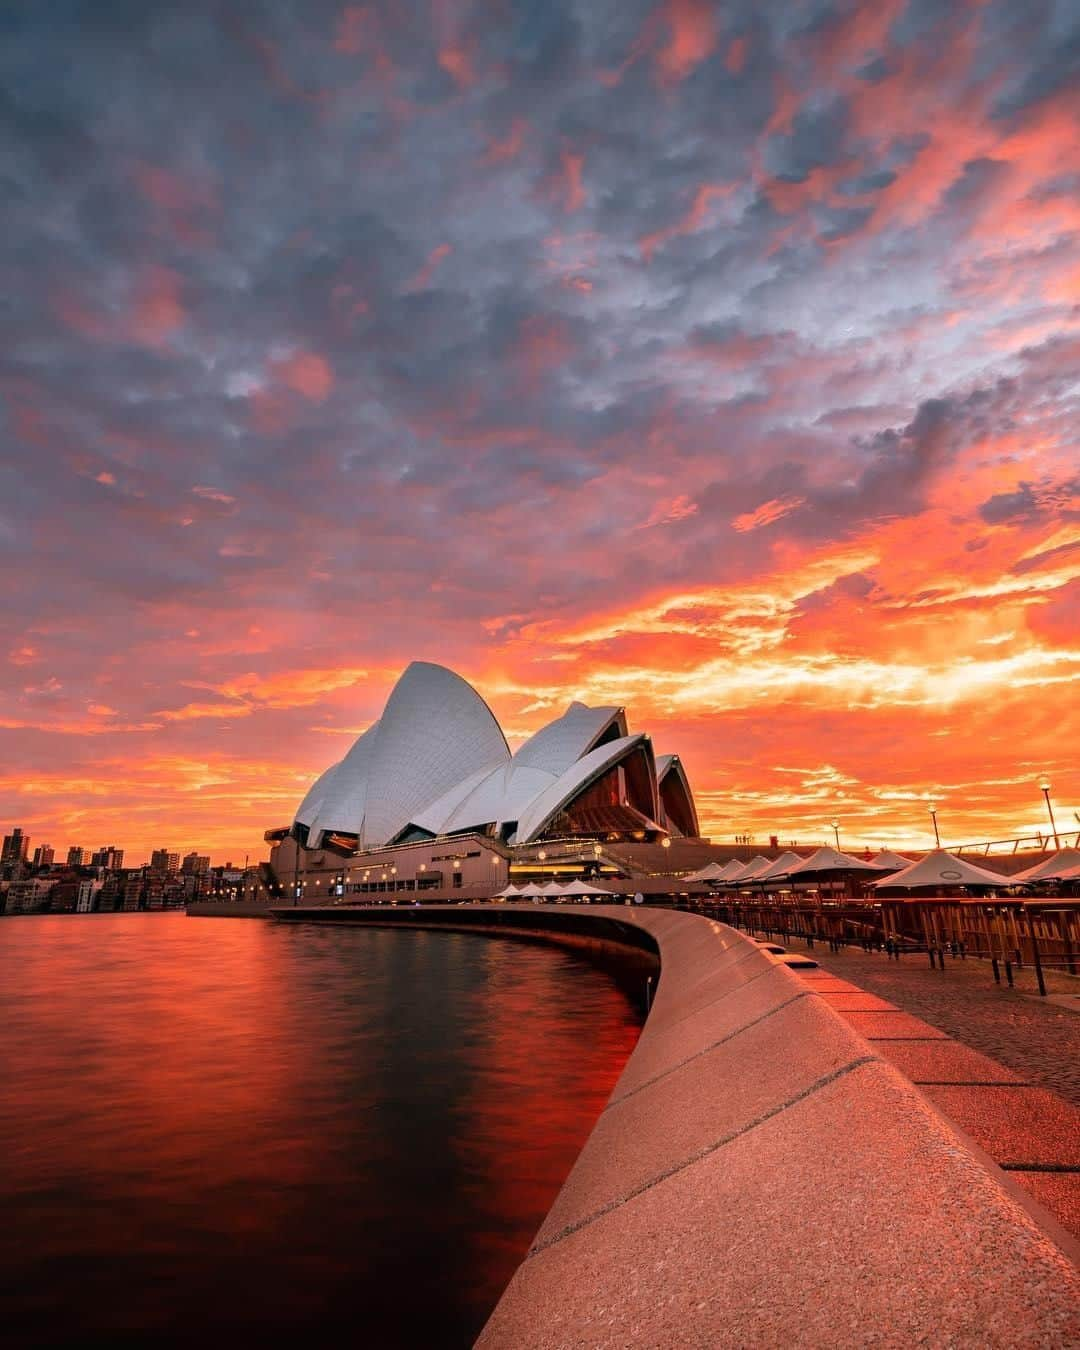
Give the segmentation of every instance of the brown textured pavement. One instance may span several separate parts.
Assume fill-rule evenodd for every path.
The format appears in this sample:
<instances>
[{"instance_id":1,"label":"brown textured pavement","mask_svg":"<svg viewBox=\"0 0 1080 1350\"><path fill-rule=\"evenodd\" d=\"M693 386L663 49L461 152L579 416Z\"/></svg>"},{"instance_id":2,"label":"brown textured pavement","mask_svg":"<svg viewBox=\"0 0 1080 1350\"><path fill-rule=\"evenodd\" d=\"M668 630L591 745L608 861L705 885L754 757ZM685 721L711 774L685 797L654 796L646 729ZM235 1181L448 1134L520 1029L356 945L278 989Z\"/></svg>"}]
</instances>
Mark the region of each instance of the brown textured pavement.
<instances>
[{"instance_id":1,"label":"brown textured pavement","mask_svg":"<svg viewBox=\"0 0 1080 1350\"><path fill-rule=\"evenodd\" d=\"M857 985L809 969L806 981L722 926L689 915L645 913L633 917L660 940L662 972L657 998L634 1054L539 1234L480 1336L482 1350L585 1347L818 1347L939 1345L1007 1348L1080 1345L1080 1282L1073 1243L999 1171L883 1055L889 1045L938 1054L955 1043L910 1014L870 1005ZM867 1042L866 1020L897 1037ZM837 1015L829 996L853 1009Z\"/></svg>"},{"instance_id":2,"label":"brown textured pavement","mask_svg":"<svg viewBox=\"0 0 1080 1350\"><path fill-rule=\"evenodd\" d=\"M977 987L968 976L927 970L928 980L916 969L897 972L876 965L873 953L822 953L831 967L798 972L805 986L836 1010L925 1094L937 1107L1042 1205L1067 1231L1080 1238L1080 1108L1045 1087L1029 1085L1016 1071L948 1036L943 1030L885 1001L877 994L862 994L862 1000L875 999L894 1011L867 1013L850 980L839 980L832 972L846 954L857 958L844 963L845 974L868 974L879 990L887 983L906 998L907 1007L930 1005L941 1021L955 1024L960 1011L964 1030L981 1010L989 1009L988 1020L1000 1024L999 989ZM1032 1047L1024 1041L1024 1029L1035 1026L1032 1035L1042 1056L1052 1053L1045 1042L1060 1031L1067 1043L1074 1013L1031 1009L1030 1000L1019 1009L1027 1015L1007 1019L1013 1062L1019 1062ZM1014 1008L1023 994L1014 994L1005 1006ZM941 1017L942 1007L951 1015Z\"/></svg>"},{"instance_id":3,"label":"brown textured pavement","mask_svg":"<svg viewBox=\"0 0 1080 1350\"><path fill-rule=\"evenodd\" d=\"M1016 989L995 985L988 962L975 959L946 958L946 971L931 970L925 955L905 955L898 963L881 954L849 948L833 954L819 941L811 952L820 969L816 974L839 980L889 1001L899 1009L924 1021L940 1032L1010 1068L1025 1082L1047 1088L1080 1107L1080 980L1057 972L1047 974L1048 985L1057 998L1043 1000L1036 993L1034 972L1028 968L1016 972ZM792 939L788 950L806 952L805 943Z\"/></svg>"}]
</instances>

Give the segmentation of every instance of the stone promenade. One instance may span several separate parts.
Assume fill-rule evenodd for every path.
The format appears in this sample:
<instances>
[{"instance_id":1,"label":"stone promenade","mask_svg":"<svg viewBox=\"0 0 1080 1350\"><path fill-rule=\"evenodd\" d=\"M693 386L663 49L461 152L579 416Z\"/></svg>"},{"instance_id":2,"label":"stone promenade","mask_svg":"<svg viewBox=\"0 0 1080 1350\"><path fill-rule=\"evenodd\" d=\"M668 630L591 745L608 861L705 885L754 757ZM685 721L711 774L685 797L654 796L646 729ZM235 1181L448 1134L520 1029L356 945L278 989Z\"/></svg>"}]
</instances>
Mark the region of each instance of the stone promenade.
<instances>
[{"instance_id":1,"label":"stone promenade","mask_svg":"<svg viewBox=\"0 0 1080 1350\"><path fill-rule=\"evenodd\" d=\"M831 952L817 942L812 954L819 966L797 971L809 986L887 1059L1074 1237L1080 1238L1080 1010L1074 1010L1075 993L1066 975L1055 975L1052 987L1062 990L1045 1000L1028 990L1029 976L1023 971L1015 989L997 986L986 963L946 959L946 970L936 970L914 955L890 962L884 955L853 949Z\"/></svg>"},{"instance_id":2,"label":"stone promenade","mask_svg":"<svg viewBox=\"0 0 1080 1350\"><path fill-rule=\"evenodd\" d=\"M995 985L988 961L946 957L945 972L930 969L926 954L906 955L898 962L853 947L831 954L827 945L816 941L812 954L819 966L940 1029L951 1038L1007 1066L1027 1083L1045 1087L1080 1107L1080 978L1056 973L1046 975L1050 997L1042 1000L1037 993L1034 971L1027 967L1015 973L1016 989ZM791 952L807 951L804 942L791 938L786 944Z\"/></svg>"}]
</instances>

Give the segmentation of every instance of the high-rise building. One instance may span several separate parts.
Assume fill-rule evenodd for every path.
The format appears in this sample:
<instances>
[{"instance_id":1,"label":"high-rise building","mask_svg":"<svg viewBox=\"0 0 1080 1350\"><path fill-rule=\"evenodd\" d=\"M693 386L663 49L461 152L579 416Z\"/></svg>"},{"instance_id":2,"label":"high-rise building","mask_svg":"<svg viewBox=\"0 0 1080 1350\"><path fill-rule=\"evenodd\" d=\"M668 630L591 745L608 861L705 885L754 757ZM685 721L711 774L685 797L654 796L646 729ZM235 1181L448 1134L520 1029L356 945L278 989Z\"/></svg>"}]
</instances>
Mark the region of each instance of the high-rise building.
<instances>
[{"instance_id":1,"label":"high-rise building","mask_svg":"<svg viewBox=\"0 0 1080 1350\"><path fill-rule=\"evenodd\" d=\"M33 866L36 868L47 866L52 864L55 856L55 851L51 845L46 844L38 846L34 851L33 858Z\"/></svg>"},{"instance_id":2,"label":"high-rise building","mask_svg":"<svg viewBox=\"0 0 1080 1350\"><path fill-rule=\"evenodd\" d=\"M79 846L71 846L68 851L67 858L67 866L72 867L80 867L88 864L90 851Z\"/></svg>"},{"instance_id":3,"label":"high-rise building","mask_svg":"<svg viewBox=\"0 0 1080 1350\"><path fill-rule=\"evenodd\" d=\"M200 875L209 872L210 866L210 857L193 852L183 857L180 871L185 875Z\"/></svg>"},{"instance_id":4,"label":"high-rise building","mask_svg":"<svg viewBox=\"0 0 1080 1350\"><path fill-rule=\"evenodd\" d=\"M24 835L20 827L15 827L10 835L4 836L0 858L0 866L12 866L26 862L30 842L29 837Z\"/></svg>"},{"instance_id":5,"label":"high-rise building","mask_svg":"<svg viewBox=\"0 0 1080 1350\"><path fill-rule=\"evenodd\" d=\"M172 875L180 871L180 856L178 852L173 852L167 849L156 849L151 853L150 866L152 870Z\"/></svg>"},{"instance_id":6,"label":"high-rise building","mask_svg":"<svg viewBox=\"0 0 1080 1350\"><path fill-rule=\"evenodd\" d=\"M90 879L79 882L77 892L76 911L80 913L91 912L96 908L98 895L103 888L103 882L95 879Z\"/></svg>"},{"instance_id":7,"label":"high-rise building","mask_svg":"<svg viewBox=\"0 0 1080 1350\"><path fill-rule=\"evenodd\" d=\"M108 870L118 870L123 866L124 851L113 846L106 846L93 853L90 865Z\"/></svg>"}]
</instances>

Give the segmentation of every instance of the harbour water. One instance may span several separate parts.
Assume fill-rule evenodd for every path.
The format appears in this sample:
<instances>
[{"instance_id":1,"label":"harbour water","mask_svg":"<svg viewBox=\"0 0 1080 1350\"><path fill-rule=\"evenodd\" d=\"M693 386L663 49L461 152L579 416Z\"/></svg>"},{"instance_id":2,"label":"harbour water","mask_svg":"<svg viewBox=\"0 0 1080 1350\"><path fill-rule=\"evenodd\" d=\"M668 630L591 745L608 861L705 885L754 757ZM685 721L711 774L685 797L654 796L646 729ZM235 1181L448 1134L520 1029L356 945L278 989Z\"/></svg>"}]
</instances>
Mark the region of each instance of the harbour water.
<instances>
[{"instance_id":1,"label":"harbour water","mask_svg":"<svg viewBox=\"0 0 1080 1350\"><path fill-rule=\"evenodd\" d=\"M6 919L0 922L0 1304L5 1346L254 1343L325 1343L349 1328L348 1343L372 1347L469 1345L519 1262L608 1096L641 1027L636 991L618 973L552 946L440 932L278 926L259 920L190 919L178 913Z\"/></svg>"}]
</instances>

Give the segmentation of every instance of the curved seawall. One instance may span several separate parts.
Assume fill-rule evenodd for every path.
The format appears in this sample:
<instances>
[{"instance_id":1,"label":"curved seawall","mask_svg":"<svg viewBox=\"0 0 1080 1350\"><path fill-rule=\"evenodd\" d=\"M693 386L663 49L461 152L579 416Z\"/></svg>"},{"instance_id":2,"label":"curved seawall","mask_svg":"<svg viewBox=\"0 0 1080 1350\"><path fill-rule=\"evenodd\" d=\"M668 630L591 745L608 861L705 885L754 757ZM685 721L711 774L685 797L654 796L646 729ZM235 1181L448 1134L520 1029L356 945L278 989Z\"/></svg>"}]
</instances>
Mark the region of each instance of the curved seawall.
<instances>
[{"instance_id":1,"label":"curved seawall","mask_svg":"<svg viewBox=\"0 0 1080 1350\"><path fill-rule=\"evenodd\" d=\"M423 911L279 910L281 918L388 923L589 940L589 933L660 953L660 987L638 1043L570 1175L479 1339L480 1347L838 1345L1068 1346L1080 1338L1080 1281L1068 1239L1014 1193L1006 1179L925 1098L788 969L736 931L697 916L653 909L480 906Z\"/></svg>"}]
</instances>

